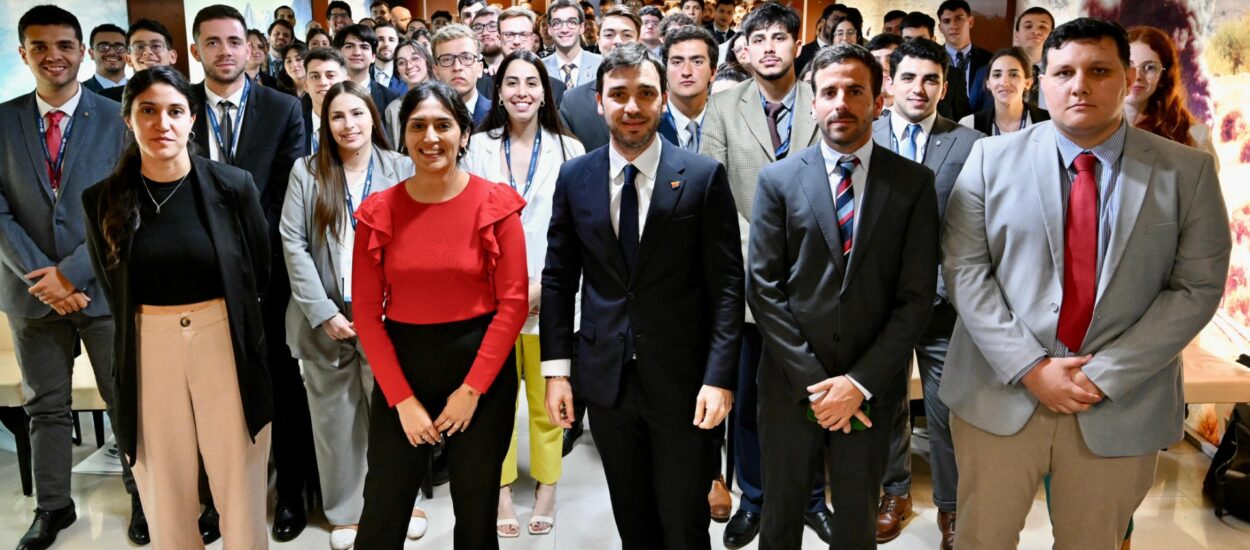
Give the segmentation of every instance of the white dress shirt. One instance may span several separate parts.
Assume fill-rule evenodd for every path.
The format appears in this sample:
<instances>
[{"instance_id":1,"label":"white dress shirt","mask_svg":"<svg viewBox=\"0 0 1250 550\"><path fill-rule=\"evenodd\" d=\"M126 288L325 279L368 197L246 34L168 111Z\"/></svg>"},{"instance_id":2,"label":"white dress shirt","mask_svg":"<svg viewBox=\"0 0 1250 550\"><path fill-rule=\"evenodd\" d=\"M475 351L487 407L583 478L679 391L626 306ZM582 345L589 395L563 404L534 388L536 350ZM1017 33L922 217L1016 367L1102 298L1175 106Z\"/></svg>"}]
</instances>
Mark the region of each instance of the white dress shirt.
<instances>
[{"instance_id":1,"label":"white dress shirt","mask_svg":"<svg viewBox=\"0 0 1250 550\"><path fill-rule=\"evenodd\" d=\"M471 117L475 116L475 110L478 100L479 93L477 91L476 87L472 88L470 97L464 101L466 107Z\"/></svg>"},{"instance_id":2,"label":"white dress shirt","mask_svg":"<svg viewBox=\"0 0 1250 550\"><path fill-rule=\"evenodd\" d=\"M66 114L60 121L59 126L63 135L70 122L70 120L75 113L83 92L83 87L80 85L73 96L60 106L53 106L45 101L38 93L35 93L36 103L39 115L44 121L46 131L47 127L47 116L49 112L56 110Z\"/></svg>"},{"instance_id":3,"label":"white dress shirt","mask_svg":"<svg viewBox=\"0 0 1250 550\"><path fill-rule=\"evenodd\" d=\"M916 162L923 163L926 152L928 139L937 116L936 111L919 122L920 130L915 139L917 155ZM895 152L902 154L904 147L904 139L906 128L912 123L897 112L892 112L890 117L891 129L894 136Z\"/></svg>"},{"instance_id":4,"label":"white dress shirt","mask_svg":"<svg viewBox=\"0 0 1250 550\"><path fill-rule=\"evenodd\" d=\"M231 115L234 126L234 137L237 141L243 127L243 118L245 114L240 108L244 90L246 86L242 86L228 98L222 98L216 94L205 84L207 108L211 109L216 117L219 127L224 124L224 113L219 104L223 99L229 100L233 105ZM210 159L217 161L222 161L221 151L217 141L217 135L213 132L211 120L208 122ZM232 146L228 142L227 147Z\"/></svg>"},{"instance_id":5,"label":"white dress shirt","mask_svg":"<svg viewBox=\"0 0 1250 550\"><path fill-rule=\"evenodd\" d=\"M569 80L575 87L579 81L580 73L584 66L585 50L579 49L579 54L571 59L565 59L558 49L553 54L557 63L557 71L556 78L562 81L565 80L564 66L570 63L575 64L570 73Z\"/></svg>"},{"instance_id":6,"label":"white dress shirt","mask_svg":"<svg viewBox=\"0 0 1250 550\"><path fill-rule=\"evenodd\" d=\"M670 113L673 118L674 125L676 129L679 140L678 146L685 148L685 144L688 143L692 136L688 129L688 126L691 119L681 112L670 100L667 106ZM706 105L704 109L693 119L701 130L703 126L704 117L706 113Z\"/></svg>"},{"instance_id":7,"label":"white dress shirt","mask_svg":"<svg viewBox=\"0 0 1250 550\"><path fill-rule=\"evenodd\" d=\"M93 75L94 80L101 85L102 89L107 89L120 86L123 86L129 81L124 75L120 82L115 82L97 73Z\"/></svg>"}]
</instances>

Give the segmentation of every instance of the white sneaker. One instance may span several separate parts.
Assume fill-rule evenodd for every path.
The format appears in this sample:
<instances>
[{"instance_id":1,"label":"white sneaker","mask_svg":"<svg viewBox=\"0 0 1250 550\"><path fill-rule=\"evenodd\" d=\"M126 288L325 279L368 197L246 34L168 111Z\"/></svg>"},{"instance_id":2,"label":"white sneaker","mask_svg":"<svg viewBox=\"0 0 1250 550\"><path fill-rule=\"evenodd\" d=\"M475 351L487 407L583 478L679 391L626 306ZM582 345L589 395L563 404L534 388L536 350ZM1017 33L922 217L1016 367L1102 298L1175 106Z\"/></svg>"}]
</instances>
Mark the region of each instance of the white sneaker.
<instances>
[{"instance_id":1,"label":"white sneaker","mask_svg":"<svg viewBox=\"0 0 1250 550\"><path fill-rule=\"evenodd\" d=\"M332 530L330 537L330 545L332 550L349 550L353 548L357 535L357 530L353 528L337 528Z\"/></svg>"},{"instance_id":2,"label":"white sneaker","mask_svg":"<svg viewBox=\"0 0 1250 550\"><path fill-rule=\"evenodd\" d=\"M406 535L408 539L415 540L419 539L425 535L428 529L428 521L426 517L422 516L421 517L411 516L409 522ZM414 512L421 510L419 509L414 509Z\"/></svg>"}]
</instances>

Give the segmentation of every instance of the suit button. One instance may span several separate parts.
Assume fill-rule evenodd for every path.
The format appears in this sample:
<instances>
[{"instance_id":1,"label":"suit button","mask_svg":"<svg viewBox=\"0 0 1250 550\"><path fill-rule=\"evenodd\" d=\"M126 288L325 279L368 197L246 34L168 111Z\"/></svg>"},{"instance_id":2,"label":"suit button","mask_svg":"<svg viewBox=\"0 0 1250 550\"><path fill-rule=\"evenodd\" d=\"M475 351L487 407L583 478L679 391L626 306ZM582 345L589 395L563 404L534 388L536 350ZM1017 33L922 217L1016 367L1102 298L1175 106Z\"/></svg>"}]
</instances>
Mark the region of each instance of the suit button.
<instances>
[{"instance_id":1,"label":"suit button","mask_svg":"<svg viewBox=\"0 0 1250 550\"><path fill-rule=\"evenodd\" d=\"M638 342L640 342L644 340L644 335L640 334L639 334L635 336L635 340Z\"/></svg>"},{"instance_id":2,"label":"suit button","mask_svg":"<svg viewBox=\"0 0 1250 550\"><path fill-rule=\"evenodd\" d=\"M1052 302L1051 307L1053 313L1058 313L1060 309L1059 305L1053 303Z\"/></svg>"},{"instance_id":3,"label":"suit button","mask_svg":"<svg viewBox=\"0 0 1250 550\"><path fill-rule=\"evenodd\" d=\"M192 321L188 318L184 317L180 319L180 325L185 328L190 326L191 322Z\"/></svg>"},{"instance_id":4,"label":"suit button","mask_svg":"<svg viewBox=\"0 0 1250 550\"><path fill-rule=\"evenodd\" d=\"M631 292L628 292L626 296L627 300L631 301L634 300L635 296L635 294Z\"/></svg>"},{"instance_id":5,"label":"suit button","mask_svg":"<svg viewBox=\"0 0 1250 550\"><path fill-rule=\"evenodd\" d=\"M618 341L624 342L625 340L625 335L623 334L618 334Z\"/></svg>"},{"instance_id":6,"label":"suit button","mask_svg":"<svg viewBox=\"0 0 1250 550\"><path fill-rule=\"evenodd\" d=\"M834 342L839 342L840 340L840 336L836 334L834 334L832 339L833 339Z\"/></svg>"}]
</instances>

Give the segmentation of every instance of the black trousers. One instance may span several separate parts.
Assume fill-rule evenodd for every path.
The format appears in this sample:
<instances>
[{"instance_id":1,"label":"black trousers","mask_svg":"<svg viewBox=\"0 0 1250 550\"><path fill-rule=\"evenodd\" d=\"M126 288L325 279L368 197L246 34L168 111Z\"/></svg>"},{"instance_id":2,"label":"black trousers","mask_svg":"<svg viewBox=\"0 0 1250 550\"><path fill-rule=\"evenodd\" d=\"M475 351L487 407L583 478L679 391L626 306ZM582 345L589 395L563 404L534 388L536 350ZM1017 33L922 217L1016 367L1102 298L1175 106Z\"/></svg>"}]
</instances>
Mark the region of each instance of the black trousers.
<instances>
[{"instance_id":1,"label":"black trousers","mask_svg":"<svg viewBox=\"0 0 1250 550\"><path fill-rule=\"evenodd\" d=\"M268 367L272 382L274 410L272 425L272 449L276 491L279 501L300 502L306 488L316 485L318 477L307 394L297 362L285 340L285 313L291 293L285 268L274 272L262 306L262 314L266 337ZM280 256L274 265L283 264Z\"/></svg>"},{"instance_id":2,"label":"black trousers","mask_svg":"<svg viewBox=\"0 0 1250 550\"><path fill-rule=\"evenodd\" d=\"M625 550L697 550L710 548L708 492L712 469L713 433L693 426L693 408L678 407L649 400L639 380L636 365L631 361L624 369L621 392L615 407L607 409L590 405L590 413L594 418L591 432L602 459L615 521Z\"/></svg>"},{"instance_id":3,"label":"black trousers","mask_svg":"<svg viewBox=\"0 0 1250 550\"><path fill-rule=\"evenodd\" d=\"M454 549L495 549L499 547L495 526L502 463L509 447L514 420L518 379L508 371L515 362L515 354L510 354L488 392L481 395L467 431L443 438L448 462L454 517ZM434 447L429 445L412 446L403 430L397 411L389 406L379 386L375 386L371 406L364 502L356 549L402 549L412 506L424 478ZM414 394L433 420L441 414L449 395L462 385L475 358L493 314L468 320L434 325L415 325L386 321L386 328L401 367Z\"/></svg>"},{"instance_id":4,"label":"black trousers","mask_svg":"<svg viewBox=\"0 0 1250 550\"><path fill-rule=\"evenodd\" d=\"M826 448L831 456L827 474L833 508L834 527L832 548L851 550L876 549L876 514L879 491L888 459L893 419L899 408L896 400L873 399L870 417L874 427L858 432L830 432L806 417L808 406L787 396L775 396L760 392L759 397L758 422L762 455L762 480L765 497L762 510L760 541L760 550L788 550L802 548L803 513L808 509L815 473L823 469Z\"/></svg>"}]
</instances>

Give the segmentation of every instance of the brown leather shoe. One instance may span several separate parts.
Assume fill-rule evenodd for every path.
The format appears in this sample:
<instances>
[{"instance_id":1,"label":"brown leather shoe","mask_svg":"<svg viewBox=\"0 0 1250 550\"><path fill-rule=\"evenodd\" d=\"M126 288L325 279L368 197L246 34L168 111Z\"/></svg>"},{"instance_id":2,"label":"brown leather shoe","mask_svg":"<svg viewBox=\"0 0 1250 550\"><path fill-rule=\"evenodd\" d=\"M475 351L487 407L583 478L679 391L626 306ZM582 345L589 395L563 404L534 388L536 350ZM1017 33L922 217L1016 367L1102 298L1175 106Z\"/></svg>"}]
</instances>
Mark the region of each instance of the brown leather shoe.
<instances>
[{"instance_id":1,"label":"brown leather shoe","mask_svg":"<svg viewBox=\"0 0 1250 550\"><path fill-rule=\"evenodd\" d=\"M953 550L954 546L956 518L956 512L946 512L938 510L938 522L939 528L942 534L941 550Z\"/></svg>"},{"instance_id":2,"label":"brown leather shoe","mask_svg":"<svg viewBox=\"0 0 1250 550\"><path fill-rule=\"evenodd\" d=\"M877 540L879 544L891 541L898 537L901 532L904 521L912 510L912 501L909 494L901 496L882 495L880 499L876 526Z\"/></svg>"},{"instance_id":3,"label":"brown leather shoe","mask_svg":"<svg viewBox=\"0 0 1250 550\"><path fill-rule=\"evenodd\" d=\"M721 523L727 522L731 516L732 508L732 502L730 493L725 483L723 475L719 475L717 479L713 480L711 488L708 497L709 506L712 520Z\"/></svg>"}]
</instances>

